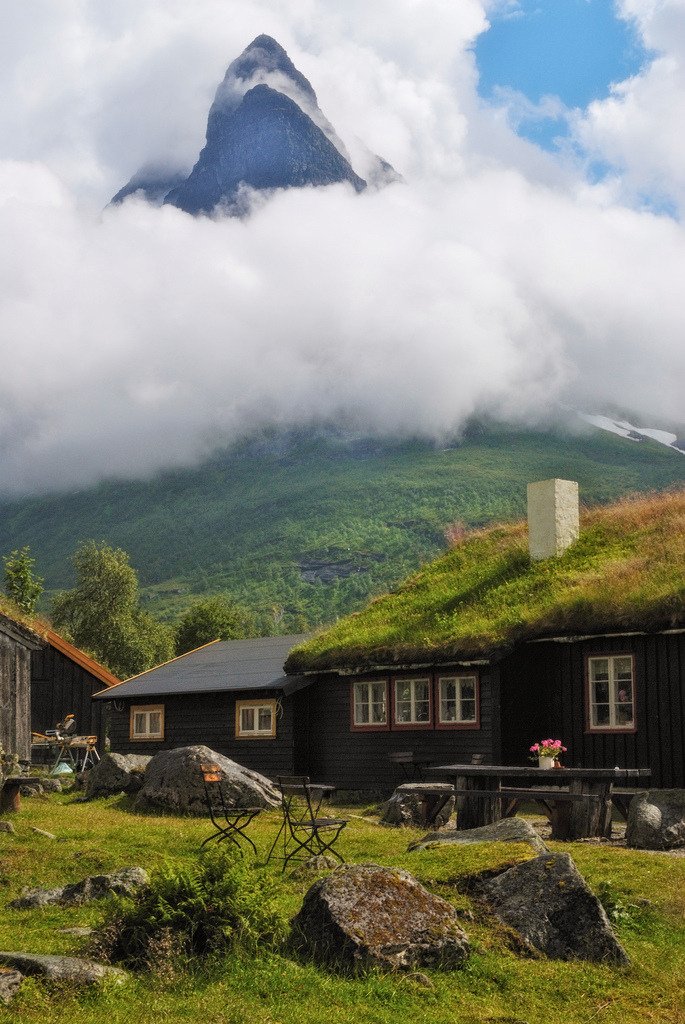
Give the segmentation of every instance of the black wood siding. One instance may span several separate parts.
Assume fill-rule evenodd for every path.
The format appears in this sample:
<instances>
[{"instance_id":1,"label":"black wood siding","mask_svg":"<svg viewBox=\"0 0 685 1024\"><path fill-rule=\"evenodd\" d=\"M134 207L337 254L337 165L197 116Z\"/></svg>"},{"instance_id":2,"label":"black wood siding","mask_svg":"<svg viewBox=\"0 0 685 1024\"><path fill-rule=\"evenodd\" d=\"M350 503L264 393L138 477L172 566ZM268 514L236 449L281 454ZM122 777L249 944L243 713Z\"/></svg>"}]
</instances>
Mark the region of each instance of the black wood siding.
<instances>
[{"instance_id":1,"label":"black wood siding","mask_svg":"<svg viewBox=\"0 0 685 1024\"><path fill-rule=\"evenodd\" d=\"M40 733L52 728L69 713L75 714L78 735L98 735L98 750L102 756L105 740L102 702L92 700L92 694L105 688L103 683L57 650L48 645L44 649L31 653L31 729Z\"/></svg>"},{"instance_id":2,"label":"black wood siding","mask_svg":"<svg viewBox=\"0 0 685 1024\"><path fill-rule=\"evenodd\" d=\"M504 763L524 763L531 743L548 735L561 739L569 749L564 759L567 765L593 767L649 767L652 771L652 786L685 788L685 636L661 634L652 636L600 638L569 643L528 644L502 663L502 727ZM586 698L585 677L587 656L633 654L635 661L636 733L591 734L586 727Z\"/></svg>"},{"instance_id":3,"label":"black wood siding","mask_svg":"<svg viewBox=\"0 0 685 1024\"><path fill-rule=\"evenodd\" d=\"M30 650L13 637L0 630L0 747L4 752L18 755L22 759L28 760L30 756L31 727L30 720Z\"/></svg>"},{"instance_id":4,"label":"black wood siding","mask_svg":"<svg viewBox=\"0 0 685 1024\"><path fill-rule=\"evenodd\" d=\"M407 780L401 767L391 763L388 756L391 752L412 751L416 757L438 765L448 763L469 763L474 753L483 754L485 761L492 763L500 757L497 744L498 722L493 729L493 693L497 690L499 679L498 670L480 671L480 729L436 729L398 730L358 732L351 729L351 681L349 677L321 677L306 691L308 702L308 774L316 781L332 784L344 790L375 790L390 792L400 783ZM411 678L429 674L416 671ZM446 667L440 674L448 674L452 669ZM471 669L457 669L462 673L470 673Z\"/></svg>"},{"instance_id":5,"label":"black wood siding","mask_svg":"<svg viewBox=\"0 0 685 1024\"><path fill-rule=\"evenodd\" d=\"M271 692L248 692L170 695L108 702L109 735L112 751L123 753L156 754L161 750L190 745L203 745L251 769L273 778L279 774L292 774L295 769L293 713L293 698L280 696ZM277 702L276 737L261 739L237 739L235 735L235 700L258 700L275 698ZM164 705L164 740L131 741L130 736L130 706Z\"/></svg>"}]
</instances>

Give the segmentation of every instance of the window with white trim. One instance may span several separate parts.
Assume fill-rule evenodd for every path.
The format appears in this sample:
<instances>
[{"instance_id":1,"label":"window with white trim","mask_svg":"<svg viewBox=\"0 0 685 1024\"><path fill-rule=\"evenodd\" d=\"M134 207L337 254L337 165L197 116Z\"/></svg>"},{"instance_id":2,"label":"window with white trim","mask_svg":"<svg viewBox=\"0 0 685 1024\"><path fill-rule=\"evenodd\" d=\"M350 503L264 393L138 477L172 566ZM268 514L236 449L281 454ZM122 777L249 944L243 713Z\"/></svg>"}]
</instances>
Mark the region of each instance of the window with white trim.
<instances>
[{"instance_id":1,"label":"window with white trim","mask_svg":"<svg viewBox=\"0 0 685 1024\"><path fill-rule=\"evenodd\" d=\"M360 681L354 683L354 707L353 720L355 727L381 727L387 725L387 685L385 680L375 681Z\"/></svg>"},{"instance_id":2,"label":"window with white trim","mask_svg":"<svg viewBox=\"0 0 685 1024\"><path fill-rule=\"evenodd\" d=\"M130 706L130 740L162 740L164 736L164 705L149 705L145 706Z\"/></svg>"},{"instance_id":3,"label":"window with white trim","mask_svg":"<svg viewBox=\"0 0 685 1024\"><path fill-rule=\"evenodd\" d=\"M419 679L396 679L394 685L394 722L398 725L429 725L431 720L431 701L430 697L431 685L430 678L421 678Z\"/></svg>"},{"instance_id":4,"label":"window with white trim","mask_svg":"<svg viewBox=\"0 0 685 1024\"><path fill-rule=\"evenodd\" d=\"M460 675L458 676L440 677L438 681L439 695L438 721L440 725L476 724L478 712L477 705L477 689L478 681L476 675Z\"/></svg>"},{"instance_id":5,"label":"window with white trim","mask_svg":"<svg viewBox=\"0 0 685 1024\"><path fill-rule=\"evenodd\" d=\"M236 738L271 738L276 736L276 700L263 700L261 701L236 701Z\"/></svg>"},{"instance_id":6,"label":"window with white trim","mask_svg":"<svg viewBox=\"0 0 685 1024\"><path fill-rule=\"evenodd\" d=\"M634 667L632 655L618 655L616 656L590 657L588 663L589 712L589 726L591 730L610 730L635 729L634 695Z\"/></svg>"}]
</instances>

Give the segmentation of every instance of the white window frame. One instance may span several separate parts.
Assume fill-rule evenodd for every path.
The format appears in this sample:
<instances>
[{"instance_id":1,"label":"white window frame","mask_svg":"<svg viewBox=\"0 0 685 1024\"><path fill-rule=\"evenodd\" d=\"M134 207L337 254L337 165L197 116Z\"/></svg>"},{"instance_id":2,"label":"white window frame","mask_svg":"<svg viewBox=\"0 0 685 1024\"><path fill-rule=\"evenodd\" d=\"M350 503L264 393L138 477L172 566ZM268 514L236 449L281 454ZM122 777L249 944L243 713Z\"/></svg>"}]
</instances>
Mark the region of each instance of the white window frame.
<instances>
[{"instance_id":1,"label":"white window frame","mask_svg":"<svg viewBox=\"0 0 685 1024\"><path fill-rule=\"evenodd\" d=\"M157 705L132 705L130 708L130 741L162 741L164 738L164 704ZM150 728L150 719L153 714L159 714L160 718L160 727L158 731L153 732ZM135 731L136 715L145 715L145 728L144 732Z\"/></svg>"},{"instance_id":2,"label":"white window frame","mask_svg":"<svg viewBox=\"0 0 685 1024\"><path fill-rule=\"evenodd\" d=\"M439 726L446 727L468 726L477 727L479 723L479 676L473 673L457 673L449 675L438 676L436 701L437 705L437 722ZM453 719L443 718L443 683L455 683L457 691L455 700L457 717ZM463 717L463 703L467 700L474 702L474 717L470 718ZM463 687L465 683L472 684L474 694L473 698L463 696Z\"/></svg>"},{"instance_id":3,"label":"white window frame","mask_svg":"<svg viewBox=\"0 0 685 1024\"><path fill-rule=\"evenodd\" d=\"M354 729L363 730L386 730L389 726L388 701L388 684L386 679L355 681L352 686L352 725ZM369 721L360 721L357 717L357 710L360 705L368 706ZM372 720L372 708L382 704L383 716L382 720ZM382 689L383 696L381 701L373 699L374 687L378 693ZM358 700L358 693L362 693L365 698L364 700Z\"/></svg>"},{"instance_id":4,"label":"white window frame","mask_svg":"<svg viewBox=\"0 0 685 1024\"><path fill-rule=\"evenodd\" d=\"M397 678L393 680L393 728L430 728L432 724L432 685L430 676L408 678ZM400 720L397 713L398 703L398 687L408 685L410 688L409 706L410 710L410 718ZM417 719L417 684L423 684L426 688L428 704L428 717L424 719ZM426 702L423 697L420 702Z\"/></svg>"},{"instance_id":5,"label":"white window frame","mask_svg":"<svg viewBox=\"0 0 685 1024\"><path fill-rule=\"evenodd\" d=\"M270 739L276 737L276 723L277 703L276 699L262 699L260 700L246 700L236 701L235 714L235 734L237 739ZM255 727L251 729L243 728L243 711L253 710ZM259 714L266 708L270 711L270 724L268 728L259 728Z\"/></svg>"},{"instance_id":6,"label":"white window frame","mask_svg":"<svg viewBox=\"0 0 685 1024\"><path fill-rule=\"evenodd\" d=\"M593 733L620 732L634 732L636 728L636 694L635 661L633 654L622 653L609 655L605 654L589 656L587 660L587 690L588 730ZM629 661L631 676L630 680L632 717L629 723L618 721L619 691L627 682L618 678L616 665L617 661ZM609 692L608 702L598 702L595 698L595 685L599 680L593 678L593 665L599 662L607 662L608 670L608 680L606 680ZM609 724L597 724L595 709L600 705L609 707Z\"/></svg>"}]
</instances>

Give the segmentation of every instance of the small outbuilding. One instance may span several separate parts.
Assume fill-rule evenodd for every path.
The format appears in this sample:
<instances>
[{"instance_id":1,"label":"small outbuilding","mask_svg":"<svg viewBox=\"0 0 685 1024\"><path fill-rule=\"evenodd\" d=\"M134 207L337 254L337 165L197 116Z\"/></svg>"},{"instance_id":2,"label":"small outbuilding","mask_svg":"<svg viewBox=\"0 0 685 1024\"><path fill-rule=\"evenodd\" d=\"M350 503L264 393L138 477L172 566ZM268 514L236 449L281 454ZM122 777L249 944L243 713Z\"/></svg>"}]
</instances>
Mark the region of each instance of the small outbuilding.
<instances>
[{"instance_id":1,"label":"small outbuilding","mask_svg":"<svg viewBox=\"0 0 685 1024\"><path fill-rule=\"evenodd\" d=\"M39 619L23 615L4 601L0 605L0 746L7 752L17 754L23 761L31 758L31 734L51 729L68 714L75 715L78 733L97 736L98 749L104 749L105 729L101 705L92 701L93 692L119 682L118 678L84 652L66 640Z\"/></svg>"},{"instance_id":2,"label":"small outbuilding","mask_svg":"<svg viewBox=\"0 0 685 1024\"><path fill-rule=\"evenodd\" d=\"M107 702L111 747L115 752L154 754L163 749L201 744L267 776L306 771L309 728L306 699L302 692L313 680L283 674L283 664L291 648L307 640L307 635L295 635L213 642L96 694L95 703Z\"/></svg>"}]
</instances>

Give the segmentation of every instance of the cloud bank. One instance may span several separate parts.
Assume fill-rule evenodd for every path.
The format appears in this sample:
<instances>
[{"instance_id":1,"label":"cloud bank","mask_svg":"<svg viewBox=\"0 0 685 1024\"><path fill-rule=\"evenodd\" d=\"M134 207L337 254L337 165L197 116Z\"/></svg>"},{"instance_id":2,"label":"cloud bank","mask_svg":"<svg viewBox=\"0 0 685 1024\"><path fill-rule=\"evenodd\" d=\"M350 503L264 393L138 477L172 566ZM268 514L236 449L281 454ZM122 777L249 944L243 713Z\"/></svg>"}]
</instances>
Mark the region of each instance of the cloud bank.
<instances>
[{"instance_id":1,"label":"cloud bank","mask_svg":"<svg viewBox=\"0 0 685 1024\"><path fill-rule=\"evenodd\" d=\"M163 0L33 0L12 7L0 46L0 87L8 101L0 130L0 338L6 371L0 383L0 489L6 493L75 486L108 476L146 474L166 466L188 464L216 446L257 427L339 417L373 433L442 437L477 412L526 423L542 422L562 402L597 412L615 405L652 419L683 423L685 234L678 213L685 198L681 131L669 131L666 112L682 108L685 6L681 0L621 0L621 14L634 20L656 57L642 73L584 111L572 112L574 156L545 154L510 131L506 112L479 100L472 43L487 26L487 4L469 0L375 0L290 0L287 17L278 1L197 0L194 5ZM347 186L290 191L259 202L248 220L194 219L174 208L152 208L135 198L101 213L108 200L141 164L155 161L189 169L202 145L207 111L228 63L261 31L276 36L317 90L320 105L354 156L365 144L391 161L406 182L357 196ZM612 164L610 174L591 184L585 165L598 159ZM667 217L644 203L647 193L676 213Z\"/></svg>"}]
</instances>

